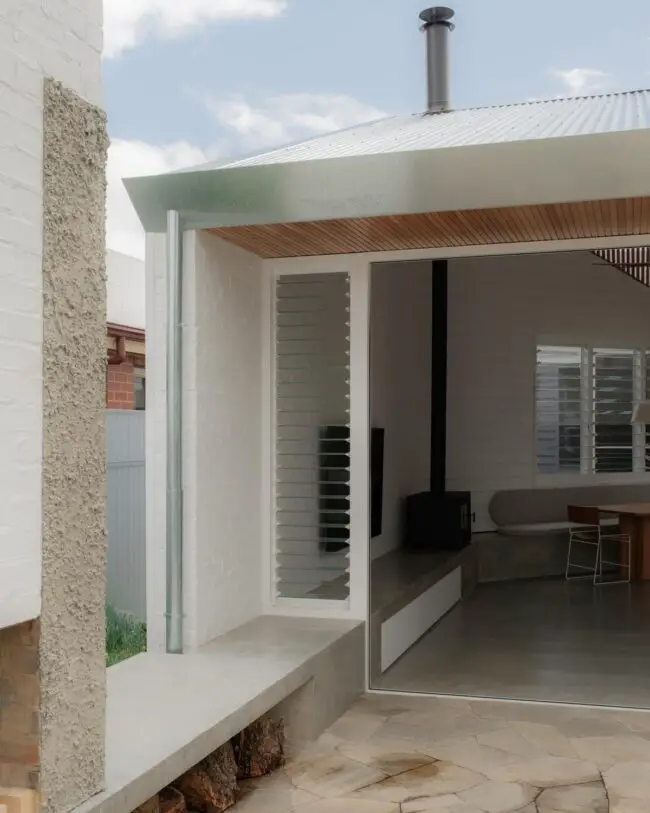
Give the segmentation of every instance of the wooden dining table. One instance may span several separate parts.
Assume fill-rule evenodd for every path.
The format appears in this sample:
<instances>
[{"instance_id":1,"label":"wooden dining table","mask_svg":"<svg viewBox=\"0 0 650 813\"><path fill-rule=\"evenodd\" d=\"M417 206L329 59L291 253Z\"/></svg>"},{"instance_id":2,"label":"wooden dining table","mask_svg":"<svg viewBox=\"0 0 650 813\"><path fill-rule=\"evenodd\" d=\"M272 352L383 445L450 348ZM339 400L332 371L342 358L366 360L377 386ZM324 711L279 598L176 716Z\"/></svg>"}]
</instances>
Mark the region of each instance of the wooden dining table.
<instances>
[{"instance_id":1,"label":"wooden dining table","mask_svg":"<svg viewBox=\"0 0 650 813\"><path fill-rule=\"evenodd\" d=\"M603 505L597 505L599 513L608 516L619 516L620 533L631 536L631 554L632 558L630 576L632 580L650 580L650 502ZM622 545L621 550L623 563L627 565L627 545Z\"/></svg>"}]
</instances>

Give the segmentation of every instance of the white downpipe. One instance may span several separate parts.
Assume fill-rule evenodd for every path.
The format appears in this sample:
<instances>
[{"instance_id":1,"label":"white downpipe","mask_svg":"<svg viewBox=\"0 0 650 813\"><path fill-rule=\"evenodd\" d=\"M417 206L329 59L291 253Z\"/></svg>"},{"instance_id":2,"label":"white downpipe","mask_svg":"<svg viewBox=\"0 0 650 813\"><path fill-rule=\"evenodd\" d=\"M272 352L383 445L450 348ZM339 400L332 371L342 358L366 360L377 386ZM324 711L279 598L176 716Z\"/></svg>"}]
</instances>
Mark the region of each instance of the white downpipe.
<instances>
[{"instance_id":1,"label":"white downpipe","mask_svg":"<svg viewBox=\"0 0 650 813\"><path fill-rule=\"evenodd\" d=\"M179 212L171 210L167 214L166 252L167 274L167 335L166 340L167 362L166 366L167 372L166 392L167 396L166 467L167 490L166 511L166 652L173 654L181 654L183 650L183 537L182 450L182 236Z\"/></svg>"}]
</instances>

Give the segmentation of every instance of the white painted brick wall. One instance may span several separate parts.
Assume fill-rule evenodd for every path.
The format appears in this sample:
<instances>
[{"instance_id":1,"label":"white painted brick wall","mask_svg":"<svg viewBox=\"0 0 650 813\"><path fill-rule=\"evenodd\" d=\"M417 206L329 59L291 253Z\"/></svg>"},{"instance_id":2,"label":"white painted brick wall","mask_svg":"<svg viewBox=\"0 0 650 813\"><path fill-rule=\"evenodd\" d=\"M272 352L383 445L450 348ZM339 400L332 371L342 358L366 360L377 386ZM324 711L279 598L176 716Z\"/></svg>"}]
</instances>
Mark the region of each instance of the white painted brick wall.
<instances>
[{"instance_id":1,"label":"white painted brick wall","mask_svg":"<svg viewBox=\"0 0 650 813\"><path fill-rule=\"evenodd\" d=\"M38 616L40 609L41 534L42 358L42 106L44 76L52 76L95 104L101 104L102 0L4 0L0 13L0 447L3 456L0 477L0 627Z\"/></svg>"},{"instance_id":2,"label":"white painted brick wall","mask_svg":"<svg viewBox=\"0 0 650 813\"><path fill-rule=\"evenodd\" d=\"M113 251L108 249L106 258L107 286L107 321L134 328L145 329L145 268L142 260Z\"/></svg>"},{"instance_id":3,"label":"white painted brick wall","mask_svg":"<svg viewBox=\"0 0 650 813\"><path fill-rule=\"evenodd\" d=\"M183 309L184 441L184 644L191 650L261 613L262 455L262 264L259 259L208 234L192 233L185 236ZM166 298L164 236L150 235L147 240L148 407L147 412L147 575L149 647L155 650L164 650L165 572L165 431L166 401L165 386Z\"/></svg>"},{"instance_id":4,"label":"white painted brick wall","mask_svg":"<svg viewBox=\"0 0 650 813\"><path fill-rule=\"evenodd\" d=\"M152 651L165 651L165 616L166 554L165 542L166 526L165 509L166 501L166 431L165 427L166 413L166 280L165 234L147 234L145 259L147 347L146 364L147 388L147 406L145 418L146 478L146 551L147 618L148 648Z\"/></svg>"},{"instance_id":5,"label":"white painted brick wall","mask_svg":"<svg viewBox=\"0 0 650 813\"><path fill-rule=\"evenodd\" d=\"M490 529L487 507L492 492L503 489L532 488L543 484L536 472L534 421L534 392L536 345L540 342L572 343L591 342L603 345L650 346L650 291L614 269L594 266L595 258L588 252L457 260L449 262L448 449L447 466L447 488L472 490L477 514L477 530Z\"/></svg>"},{"instance_id":6,"label":"white painted brick wall","mask_svg":"<svg viewBox=\"0 0 650 813\"><path fill-rule=\"evenodd\" d=\"M262 260L209 234L199 233L197 237L195 308L196 318L188 347L196 347L195 388L195 475L196 501L195 562L197 582L194 642L199 645L261 614L262 450Z\"/></svg>"}]
</instances>

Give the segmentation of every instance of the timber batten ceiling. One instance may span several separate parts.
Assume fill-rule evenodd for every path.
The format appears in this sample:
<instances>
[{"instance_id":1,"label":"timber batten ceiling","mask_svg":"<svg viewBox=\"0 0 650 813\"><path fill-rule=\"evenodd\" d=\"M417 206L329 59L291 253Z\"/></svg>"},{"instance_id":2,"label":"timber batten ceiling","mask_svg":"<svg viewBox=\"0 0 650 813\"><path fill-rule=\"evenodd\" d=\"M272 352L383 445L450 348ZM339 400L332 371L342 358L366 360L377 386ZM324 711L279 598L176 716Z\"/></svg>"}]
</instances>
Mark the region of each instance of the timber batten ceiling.
<instances>
[{"instance_id":1,"label":"timber batten ceiling","mask_svg":"<svg viewBox=\"0 0 650 813\"><path fill-rule=\"evenodd\" d=\"M217 228L208 230L229 242L266 259L454 247L638 235L650 233L650 196L621 199L489 209L484 209L348 219Z\"/></svg>"}]
</instances>

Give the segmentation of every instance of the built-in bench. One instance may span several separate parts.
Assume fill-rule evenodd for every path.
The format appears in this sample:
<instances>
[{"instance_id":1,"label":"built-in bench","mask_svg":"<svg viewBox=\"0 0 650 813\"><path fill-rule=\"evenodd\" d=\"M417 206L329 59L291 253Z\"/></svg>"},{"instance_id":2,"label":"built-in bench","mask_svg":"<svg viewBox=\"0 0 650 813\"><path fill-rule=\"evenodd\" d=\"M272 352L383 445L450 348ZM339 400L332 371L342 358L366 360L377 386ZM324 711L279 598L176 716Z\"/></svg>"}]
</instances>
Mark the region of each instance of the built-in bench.
<instances>
[{"instance_id":1,"label":"built-in bench","mask_svg":"<svg viewBox=\"0 0 650 813\"><path fill-rule=\"evenodd\" d=\"M567 519L567 505L594 505L630 503L647 501L650 497L650 485L630 485L593 486L558 488L522 489L496 492L489 505L489 513L498 533L510 536L564 534L570 530L571 526ZM606 524L615 525L618 521L614 518L604 520Z\"/></svg>"},{"instance_id":2,"label":"built-in bench","mask_svg":"<svg viewBox=\"0 0 650 813\"><path fill-rule=\"evenodd\" d=\"M496 527L496 533L476 535L476 539L480 582L488 582L556 576L565 573L568 536L571 525L567 518L567 506L571 504L582 505L599 505L645 501L650 498L650 485L606 485L541 489L522 489L497 492L489 504L489 516ZM609 527L616 526L617 518L606 518L603 523ZM589 550L579 551L586 561L591 554Z\"/></svg>"},{"instance_id":3,"label":"built-in bench","mask_svg":"<svg viewBox=\"0 0 650 813\"><path fill-rule=\"evenodd\" d=\"M75 813L129 813L264 714L274 712L285 720L288 744L312 740L339 718L365 689L365 636L363 623L351 621L271 617L261 617L195 651L182 655L144 653L107 670L106 750L106 789L76 809Z\"/></svg>"},{"instance_id":4,"label":"built-in bench","mask_svg":"<svg viewBox=\"0 0 650 813\"><path fill-rule=\"evenodd\" d=\"M474 546L469 545L460 551L444 551L428 553L412 552L399 548L373 561L371 569L371 632L370 665L371 681L377 678L405 652L459 601L471 593L477 582L477 564Z\"/></svg>"}]
</instances>

